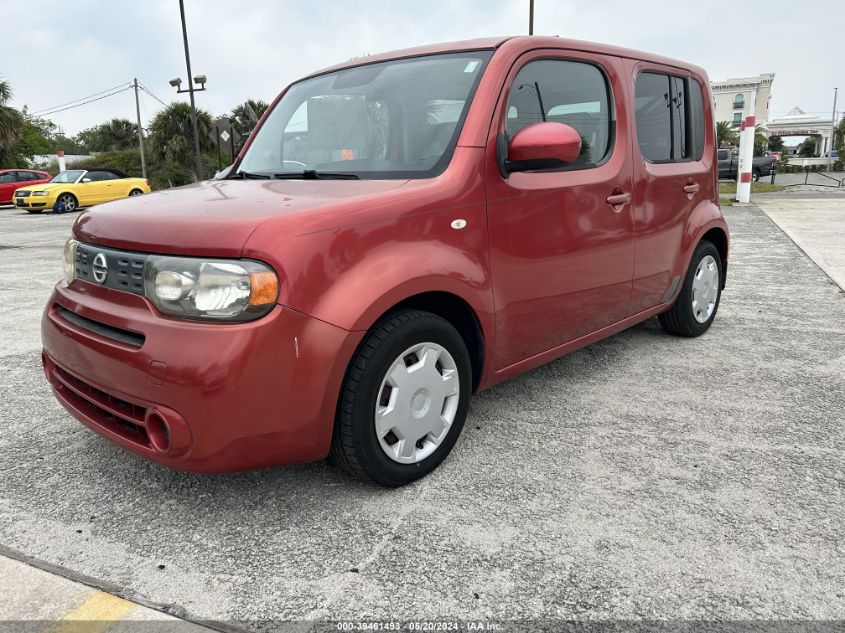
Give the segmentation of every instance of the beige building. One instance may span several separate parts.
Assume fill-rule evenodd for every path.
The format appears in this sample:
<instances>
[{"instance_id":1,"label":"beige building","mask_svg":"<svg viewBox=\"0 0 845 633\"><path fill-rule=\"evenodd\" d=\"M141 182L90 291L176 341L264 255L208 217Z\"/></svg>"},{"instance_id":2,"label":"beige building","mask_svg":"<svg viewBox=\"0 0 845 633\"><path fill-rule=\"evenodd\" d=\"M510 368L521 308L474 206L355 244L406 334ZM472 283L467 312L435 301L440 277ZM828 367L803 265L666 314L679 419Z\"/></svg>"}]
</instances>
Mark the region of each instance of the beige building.
<instances>
[{"instance_id":1,"label":"beige building","mask_svg":"<svg viewBox=\"0 0 845 633\"><path fill-rule=\"evenodd\" d=\"M714 117L716 122L727 121L738 129L743 118L750 115L749 108L752 93L756 93L756 104L755 113L756 123L765 125L768 119L771 96L771 85L775 77L774 73L764 73L758 76L741 78L729 79L722 81L710 82L714 100Z\"/></svg>"}]
</instances>

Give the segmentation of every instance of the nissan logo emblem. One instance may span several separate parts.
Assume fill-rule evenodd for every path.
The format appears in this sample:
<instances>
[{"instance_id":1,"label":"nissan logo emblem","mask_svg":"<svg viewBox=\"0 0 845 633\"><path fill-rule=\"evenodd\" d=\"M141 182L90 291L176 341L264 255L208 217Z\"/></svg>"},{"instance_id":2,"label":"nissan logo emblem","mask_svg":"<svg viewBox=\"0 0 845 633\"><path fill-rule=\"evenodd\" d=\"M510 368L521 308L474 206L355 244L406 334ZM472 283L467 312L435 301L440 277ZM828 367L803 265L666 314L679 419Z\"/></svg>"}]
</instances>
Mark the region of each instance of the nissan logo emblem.
<instances>
[{"instance_id":1,"label":"nissan logo emblem","mask_svg":"<svg viewBox=\"0 0 845 633\"><path fill-rule=\"evenodd\" d=\"M98 253L95 257L92 264L92 271L95 281L101 284L105 282L108 272L108 266L106 258L103 253Z\"/></svg>"}]
</instances>

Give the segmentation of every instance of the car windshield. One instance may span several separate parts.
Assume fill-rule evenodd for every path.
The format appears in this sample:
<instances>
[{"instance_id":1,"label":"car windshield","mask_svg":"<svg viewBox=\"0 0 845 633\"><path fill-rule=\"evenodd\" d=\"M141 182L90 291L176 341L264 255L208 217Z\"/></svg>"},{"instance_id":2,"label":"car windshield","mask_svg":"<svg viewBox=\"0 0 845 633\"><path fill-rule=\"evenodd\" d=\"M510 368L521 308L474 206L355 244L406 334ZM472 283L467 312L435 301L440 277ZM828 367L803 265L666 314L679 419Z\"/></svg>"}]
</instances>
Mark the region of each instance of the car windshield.
<instances>
[{"instance_id":1,"label":"car windshield","mask_svg":"<svg viewBox=\"0 0 845 633\"><path fill-rule=\"evenodd\" d=\"M71 170L67 171L63 171L58 174L48 182L55 183L75 183L78 178L84 173L84 170Z\"/></svg>"},{"instance_id":2,"label":"car windshield","mask_svg":"<svg viewBox=\"0 0 845 633\"><path fill-rule=\"evenodd\" d=\"M237 170L229 177L294 177L298 174L327 177L351 174L361 178L415 178L430 177L442 172L448 164L469 105L491 51L468 51L460 53L441 54L375 63L324 74L292 85L261 126Z\"/></svg>"}]
</instances>

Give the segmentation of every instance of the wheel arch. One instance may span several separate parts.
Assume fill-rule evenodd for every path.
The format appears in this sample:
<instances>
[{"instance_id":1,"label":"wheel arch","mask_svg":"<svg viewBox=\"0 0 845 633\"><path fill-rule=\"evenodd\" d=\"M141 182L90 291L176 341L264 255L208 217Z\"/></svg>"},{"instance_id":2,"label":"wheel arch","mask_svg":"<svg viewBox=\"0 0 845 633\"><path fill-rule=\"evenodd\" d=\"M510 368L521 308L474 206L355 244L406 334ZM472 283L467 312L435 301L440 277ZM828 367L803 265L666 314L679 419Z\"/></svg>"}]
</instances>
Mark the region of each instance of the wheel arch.
<instances>
[{"instance_id":1,"label":"wheel arch","mask_svg":"<svg viewBox=\"0 0 845 633\"><path fill-rule=\"evenodd\" d=\"M469 353L472 367L473 392L477 390L480 383L485 364L485 339L483 330L477 314L471 305L464 299L456 294L444 291L427 291L410 296L393 305L382 313L373 323L371 328L394 312L404 309L416 309L436 314L454 326L463 339Z\"/></svg>"},{"instance_id":2,"label":"wheel arch","mask_svg":"<svg viewBox=\"0 0 845 633\"><path fill-rule=\"evenodd\" d=\"M686 224L677 274L683 276L688 268L695 249L701 240L706 239L715 245L721 258L723 270L722 281L723 288L725 282L729 252L730 232L718 205L708 200L698 205L689 216Z\"/></svg>"}]
</instances>

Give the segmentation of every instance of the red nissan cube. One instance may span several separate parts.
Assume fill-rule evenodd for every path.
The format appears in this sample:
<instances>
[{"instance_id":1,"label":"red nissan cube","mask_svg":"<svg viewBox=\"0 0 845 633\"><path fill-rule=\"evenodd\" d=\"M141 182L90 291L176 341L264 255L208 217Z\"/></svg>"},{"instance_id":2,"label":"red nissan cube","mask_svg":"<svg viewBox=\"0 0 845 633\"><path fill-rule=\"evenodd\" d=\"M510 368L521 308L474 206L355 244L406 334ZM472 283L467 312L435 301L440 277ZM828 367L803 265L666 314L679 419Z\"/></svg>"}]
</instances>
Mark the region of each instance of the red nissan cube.
<instances>
[{"instance_id":1,"label":"red nissan cube","mask_svg":"<svg viewBox=\"0 0 845 633\"><path fill-rule=\"evenodd\" d=\"M445 459L459 439L472 394L656 315L670 334L691 337L705 333L715 318L726 276L729 236L717 198L714 126L708 78L702 69L679 61L615 47L549 37L514 37L450 43L358 59L315 73L288 86L269 110L224 178L102 205L79 216L64 250L65 280L58 283L43 315L43 366L57 399L82 423L135 454L168 466L193 471L233 471L330 458L347 473L386 486L400 486L425 475Z\"/></svg>"}]
</instances>

